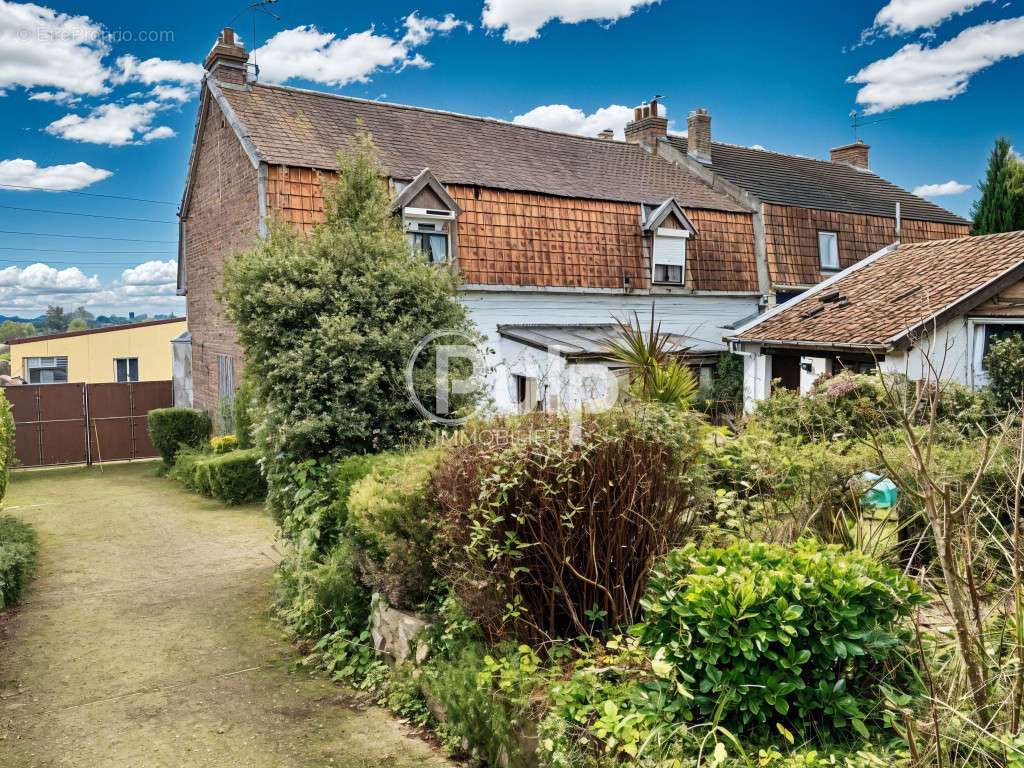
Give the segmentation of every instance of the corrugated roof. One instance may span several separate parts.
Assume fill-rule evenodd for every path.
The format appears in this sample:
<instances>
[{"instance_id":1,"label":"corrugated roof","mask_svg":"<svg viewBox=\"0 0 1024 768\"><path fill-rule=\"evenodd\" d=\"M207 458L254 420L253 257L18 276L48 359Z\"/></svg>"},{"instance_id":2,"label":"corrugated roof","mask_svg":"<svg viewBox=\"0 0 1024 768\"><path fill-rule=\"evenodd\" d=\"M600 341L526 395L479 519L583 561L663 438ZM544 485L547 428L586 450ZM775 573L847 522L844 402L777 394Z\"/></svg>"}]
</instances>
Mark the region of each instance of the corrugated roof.
<instances>
[{"instance_id":1,"label":"corrugated roof","mask_svg":"<svg viewBox=\"0 0 1024 768\"><path fill-rule=\"evenodd\" d=\"M984 236L904 244L866 259L764 316L736 333L732 340L787 343L862 346L884 345L943 312L976 298L982 288L1014 271L1024 272L1024 231Z\"/></svg>"},{"instance_id":2,"label":"corrugated roof","mask_svg":"<svg viewBox=\"0 0 1024 768\"><path fill-rule=\"evenodd\" d=\"M620 334L621 330L616 324L577 324L571 325L526 324L522 325L498 325L498 331L501 336L543 350L557 351L561 355L568 358L594 357L603 358L608 356L605 340L616 337ZM699 354L706 351L704 341L680 334L666 333L672 345L672 351Z\"/></svg>"},{"instance_id":3,"label":"corrugated roof","mask_svg":"<svg viewBox=\"0 0 1024 768\"><path fill-rule=\"evenodd\" d=\"M683 207L743 212L747 209L680 168L637 145L531 128L496 120L285 87L256 84L250 91L221 86L223 94L266 163L327 169L336 167L336 154L347 147L347 139L361 131L370 132L388 174L398 180L410 180L428 166L441 183L471 185L571 197L642 203L660 203L673 195Z\"/></svg>"},{"instance_id":4,"label":"corrugated roof","mask_svg":"<svg viewBox=\"0 0 1024 768\"><path fill-rule=\"evenodd\" d=\"M847 164L756 149L723 143L713 142L710 168L721 176L769 203L891 217L895 215L895 202L900 201L902 218L953 223L969 223L965 219L897 186L866 169L855 168ZM682 152L688 151L686 137L668 136L669 143Z\"/></svg>"}]
</instances>

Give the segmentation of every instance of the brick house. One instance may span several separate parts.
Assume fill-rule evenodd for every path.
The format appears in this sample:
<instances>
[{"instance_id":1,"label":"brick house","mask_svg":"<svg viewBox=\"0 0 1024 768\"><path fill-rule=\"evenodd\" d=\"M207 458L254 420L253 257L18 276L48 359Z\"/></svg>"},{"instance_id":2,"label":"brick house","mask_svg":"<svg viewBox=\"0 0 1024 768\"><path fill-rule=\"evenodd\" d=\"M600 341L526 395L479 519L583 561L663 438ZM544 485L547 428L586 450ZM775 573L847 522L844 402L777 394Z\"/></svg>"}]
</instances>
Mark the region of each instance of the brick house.
<instances>
[{"instance_id":1,"label":"brick house","mask_svg":"<svg viewBox=\"0 0 1024 768\"><path fill-rule=\"evenodd\" d=\"M643 106L627 129L627 142L557 133L488 119L255 82L248 69L246 51L226 28L209 54L180 217L178 292L187 296L195 406L210 410L231 394L241 374L241 350L215 296L225 254L251 246L272 215L307 230L322 217L321 181L334 177L337 155L358 132L371 134L410 242L426 259L447 263L464 277L460 296L492 352L494 402L502 409L551 406L547 387L570 366L599 357L599 338L611 331L613 317L650 313L653 301L662 326L709 364L726 348L722 337L745 318L753 317L772 295L761 211L745 193L691 167L693 160L670 145L656 104Z\"/></svg>"}]
</instances>

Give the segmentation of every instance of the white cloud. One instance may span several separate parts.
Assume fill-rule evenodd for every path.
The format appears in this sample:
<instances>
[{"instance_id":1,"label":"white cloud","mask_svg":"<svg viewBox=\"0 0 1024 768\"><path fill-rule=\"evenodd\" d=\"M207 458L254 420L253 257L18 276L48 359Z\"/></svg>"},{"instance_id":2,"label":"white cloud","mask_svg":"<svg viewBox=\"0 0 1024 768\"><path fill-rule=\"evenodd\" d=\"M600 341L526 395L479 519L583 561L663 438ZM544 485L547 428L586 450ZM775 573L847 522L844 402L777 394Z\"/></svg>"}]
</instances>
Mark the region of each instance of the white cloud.
<instances>
[{"instance_id":1,"label":"white cloud","mask_svg":"<svg viewBox=\"0 0 1024 768\"><path fill-rule=\"evenodd\" d=\"M873 114L906 105L953 98L966 90L971 76L1003 59L1024 55L1024 16L970 27L955 37L931 49L919 43L908 44L891 56L874 62L848 78L846 82L863 84L857 95L857 102L866 106L866 114Z\"/></svg>"},{"instance_id":2,"label":"white cloud","mask_svg":"<svg viewBox=\"0 0 1024 768\"><path fill-rule=\"evenodd\" d=\"M260 79L271 82L284 82L295 77L334 86L341 86L355 82L368 82L371 76L379 70L389 68L399 71L409 66L421 68L429 67L430 63L419 53L413 53L413 49L430 41L435 34L445 34L461 26L468 30L473 27L449 14L442 19L420 17L414 12L404 19L405 33L401 39L375 33L373 28L341 38L333 33L322 32L312 25L281 31L251 54L260 66Z\"/></svg>"},{"instance_id":3,"label":"white cloud","mask_svg":"<svg viewBox=\"0 0 1024 768\"><path fill-rule=\"evenodd\" d=\"M146 142L168 138L176 137L176 132L168 126L160 126L147 132L142 136L141 141Z\"/></svg>"},{"instance_id":4,"label":"white cloud","mask_svg":"<svg viewBox=\"0 0 1024 768\"><path fill-rule=\"evenodd\" d=\"M50 304L68 307L83 305L98 313L113 312L125 314L131 310L152 314L174 312L181 315L184 305L183 297L176 296L176 263L173 259L165 262L151 261L124 270L119 278L106 284L95 275L89 276L76 267L58 269L40 262L26 267L10 267L0 270L0 313L12 314L15 309L24 313L41 311Z\"/></svg>"},{"instance_id":5,"label":"white cloud","mask_svg":"<svg viewBox=\"0 0 1024 768\"><path fill-rule=\"evenodd\" d=\"M922 185L918 186L913 190L913 194L925 197L933 197L962 194L972 188L970 185L960 183L953 180L943 183Z\"/></svg>"},{"instance_id":6,"label":"white cloud","mask_svg":"<svg viewBox=\"0 0 1024 768\"><path fill-rule=\"evenodd\" d=\"M21 158L0 161L0 184L27 187L36 187L60 191L80 189L107 178L113 175L111 171L95 168L83 162L43 167L38 166L35 161Z\"/></svg>"},{"instance_id":7,"label":"white cloud","mask_svg":"<svg viewBox=\"0 0 1024 768\"><path fill-rule=\"evenodd\" d=\"M154 87L151 93L153 97L161 101L169 101L184 102L190 100L195 94L197 89L175 85L165 85L161 84Z\"/></svg>"},{"instance_id":8,"label":"white cloud","mask_svg":"<svg viewBox=\"0 0 1024 768\"><path fill-rule=\"evenodd\" d=\"M601 108L588 115L583 110L560 104L537 106L528 112L513 118L513 122L517 124L589 136L595 136L604 129L612 129L617 139L622 139L625 124L633 120L634 109L619 105L612 105Z\"/></svg>"},{"instance_id":9,"label":"white cloud","mask_svg":"<svg viewBox=\"0 0 1024 768\"><path fill-rule=\"evenodd\" d=\"M143 263L133 268L125 269L121 274L121 284L134 286L175 285L177 278L177 263L173 259L165 262L153 260Z\"/></svg>"},{"instance_id":10,"label":"white cloud","mask_svg":"<svg viewBox=\"0 0 1024 768\"><path fill-rule=\"evenodd\" d=\"M873 27L865 34L870 35L875 33L891 35L897 35L909 33L919 29L931 29L954 16L963 14L991 0L891 0L876 14Z\"/></svg>"},{"instance_id":11,"label":"white cloud","mask_svg":"<svg viewBox=\"0 0 1024 768\"><path fill-rule=\"evenodd\" d=\"M86 117L75 114L66 115L48 125L46 129L48 133L67 139L83 142L116 146L145 142L174 135L173 130L160 128L150 131L149 127L161 105L153 101L141 103L130 103L125 105L105 104L95 109Z\"/></svg>"},{"instance_id":12,"label":"white cloud","mask_svg":"<svg viewBox=\"0 0 1024 768\"><path fill-rule=\"evenodd\" d=\"M81 98L74 95L66 91L39 91L33 93L29 96L29 100L44 101L51 102L63 105L73 105L80 102Z\"/></svg>"},{"instance_id":13,"label":"white cloud","mask_svg":"<svg viewBox=\"0 0 1024 768\"><path fill-rule=\"evenodd\" d=\"M118 57L116 61L118 72L113 78L114 83L139 82L146 84L165 83L176 83L184 85L200 84L204 71L201 64L156 58L141 60L131 54Z\"/></svg>"},{"instance_id":14,"label":"white cloud","mask_svg":"<svg viewBox=\"0 0 1024 768\"><path fill-rule=\"evenodd\" d=\"M24 88L47 87L74 94L101 95L109 91L106 81L109 73L102 61L109 49L103 27L86 16L72 16L30 3L22 4L0 0L0 92L16 85Z\"/></svg>"},{"instance_id":15,"label":"white cloud","mask_svg":"<svg viewBox=\"0 0 1024 768\"><path fill-rule=\"evenodd\" d=\"M571 24L592 20L612 22L630 15L638 8L655 3L660 0L486 0L482 18L483 27L495 30L503 30L503 39L507 42L523 42L538 37L540 28L553 20Z\"/></svg>"}]
</instances>

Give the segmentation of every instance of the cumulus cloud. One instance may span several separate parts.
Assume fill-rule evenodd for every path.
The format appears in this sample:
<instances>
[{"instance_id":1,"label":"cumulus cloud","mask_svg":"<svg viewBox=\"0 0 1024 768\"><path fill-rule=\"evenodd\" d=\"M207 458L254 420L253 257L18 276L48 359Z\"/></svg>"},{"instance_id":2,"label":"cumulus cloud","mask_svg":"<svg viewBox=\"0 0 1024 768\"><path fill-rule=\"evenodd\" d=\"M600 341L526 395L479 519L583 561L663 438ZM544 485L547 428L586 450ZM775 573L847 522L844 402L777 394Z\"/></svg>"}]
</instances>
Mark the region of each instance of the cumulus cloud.
<instances>
[{"instance_id":1,"label":"cumulus cloud","mask_svg":"<svg viewBox=\"0 0 1024 768\"><path fill-rule=\"evenodd\" d=\"M29 100L44 101L64 105L73 105L81 102L81 97L76 96L66 91L40 91L32 93L29 97Z\"/></svg>"},{"instance_id":2,"label":"cumulus cloud","mask_svg":"<svg viewBox=\"0 0 1024 768\"><path fill-rule=\"evenodd\" d=\"M341 86L355 82L368 82L371 76L380 70L389 68L399 71L407 67L427 68L431 63L413 49L427 43L437 34L446 34L459 27L471 29L471 25L448 14L442 19L418 16L415 12L404 19L405 34L400 38L375 33L373 28L341 37L329 32L321 32L313 25L297 27L279 32L251 54L259 64L261 80L280 83L296 77L333 86Z\"/></svg>"},{"instance_id":3,"label":"cumulus cloud","mask_svg":"<svg viewBox=\"0 0 1024 768\"><path fill-rule=\"evenodd\" d=\"M612 22L631 15L639 8L655 3L660 0L547 0L543 3L536 0L486 0L482 18L483 27L497 31L503 30L502 37L507 42L524 42L539 36L539 30L549 22L555 20L571 24L592 20Z\"/></svg>"},{"instance_id":4,"label":"cumulus cloud","mask_svg":"<svg viewBox=\"0 0 1024 768\"><path fill-rule=\"evenodd\" d=\"M910 33L920 29L930 30L956 15L960 15L993 0L892 0L876 14L872 28L867 31L865 35L882 34L893 36Z\"/></svg>"},{"instance_id":5,"label":"cumulus cloud","mask_svg":"<svg viewBox=\"0 0 1024 768\"><path fill-rule=\"evenodd\" d=\"M906 105L953 98L966 90L973 75L1002 60L1024 54L1024 16L969 27L955 37L935 47L927 47L919 43L907 44L890 57L873 62L848 78L846 82L863 84L857 94L857 102L865 106L867 115Z\"/></svg>"},{"instance_id":6,"label":"cumulus cloud","mask_svg":"<svg viewBox=\"0 0 1024 768\"><path fill-rule=\"evenodd\" d=\"M32 88L36 87L51 88L73 94L97 96L109 92L107 81L109 73L102 60L109 51L104 28L85 15L73 16L31 3L22 4L0 0L0 92L12 87Z\"/></svg>"},{"instance_id":7,"label":"cumulus cloud","mask_svg":"<svg viewBox=\"0 0 1024 768\"><path fill-rule=\"evenodd\" d=\"M95 109L87 116L69 114L49 124L46 129L49 134L76 141L113 146L142 143L175 135L172 129L166 128L149 129L161 105L154 101L140 103L118 104L105 104Z\"/></svg>"},{"instance_id":8,"label":"cumulus cloud","mask_svg":"<svg viewBox=\"0 0 1024 768\"><path fill-rule=\"evenodd\" d=\"M633 119L634 109L619 105L612 105L598 109L588 115L583 110L562 104L537 106L525 114L515 116L513 122L517 124L587 136L595 136L604 129L612 129L615 133L615 138L622 139L625 125Z\"/></svg>"},{"instance_id":9,"label":"cumulus cloud","mask_svg":"<svg viewBox=\"0 0 1024 768\"><path fill-rule=\"evenodd\" d=\"M163 101L184 102L189 100L196 94L196 89L185 86L171 85L166 85L163 84L154 86L150 94L158 100Z\"/></svg>"},{"instance_id":10,"label":"cumulus cloud","mask_svg":"<svg viewBox=\"0 0 1024 768\"><path fill-rule=\"evenodd\" d=\"M21 158L0 161L0 184L23 187L34 187L58 191L76 190L105 179L113 175L111 171L92 167L85 162L41 167L35 161Z\"/></svg>"},{"instance_id":11,"label":"cumulus cloud","mask_svg":"<svg viewBox=\"0 0 1024 768\"><path fill-rule=\"evenodd\" d=\"M168 126L160 126L145 133L141 138L141 142L145 143L146 142L168 138L176 137L176 132Z\"/></svg>"},{"instance_id":12,"label":"cumulus cloud","mask_svg":"<svg viewBox=\"0 0 1024 768\"><path fill-rule=\"evenodd\" d=\"M123 270L120 277L108 283L100 280L96 275L89 276L76 267L58 269L41 262L25 267L9 267L0 271L0 313L12 314L16 311L40 311L50 304L68 307L83 305L98 311L110 311L124 313L130 310L152 314L172 311L180 314L184 307L183 297L175 296L176 263L173 259L165 262L151 261Z\"/></svg>"},{"instance_id":13,"label":"cumulus cloud","mask_svg":"<svg viewBox=\"0 0 1024 768\"><path fill-rule=\"evenodd\" d=\"M934 197L961 194L971 189L971 185L959 183L954 180L943 183L922 185L915 187L913 194L925 197Z\"/></svg>"},{"instance_id":14,"label":"cumulus cloud","mask_svg":"<svg viewBox=\"0 0 1024 768\"><path fill-rule=\"evenodd\" d=\"M113 78L114 83L139 82L144 84L167 83L175 83L186 85L200 83L204 72L201 64L156 58L141 60L131 54L118 57L116 61L118 72Z\"/></svg>"}]
</instances>

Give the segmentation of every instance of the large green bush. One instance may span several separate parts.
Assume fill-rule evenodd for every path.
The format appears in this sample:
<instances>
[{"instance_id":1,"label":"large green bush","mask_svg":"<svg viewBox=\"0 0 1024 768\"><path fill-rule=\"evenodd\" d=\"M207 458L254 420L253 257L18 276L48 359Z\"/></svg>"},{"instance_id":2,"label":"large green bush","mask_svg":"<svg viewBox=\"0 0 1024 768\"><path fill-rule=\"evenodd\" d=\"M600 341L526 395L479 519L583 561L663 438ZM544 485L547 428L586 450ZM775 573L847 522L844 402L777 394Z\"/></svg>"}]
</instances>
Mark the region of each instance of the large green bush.
<instances>
[{"instance_id":1,"label":"large green bush","mask_svg":"<svg viewBox=\"0 0 1024 768\"><path fill-rule=\"evenodd\" d=\"M185 408L164 408L152 410L148 414L148 423L151 440L167 466L173 465L178 452L183 446L195 449L199 449L205 445L211 430L211 420L206 412Z\"/></svg>"},{"instance_id":2,"label":"large green bush","mask_svg":"<svg viewBox=\"0 0 1024 768\"><path fill-rule=\"evenodd\" d=\"M748 734L776 721L802 734L842 732L851 726L866 737L865 719L880 718L878 684L886 678L891 684L907 639L902 622L923 598L913 581L861 554L803 541L794 547L742 542L723 548L699 549L692 545L672 552L654 571L644 603L646 614L641 639L669 661L692 692L697 713L708 719L720 711L723 725Z\"/></svg>"},{"instance_id":3,"label":"large green bush","mask_svg":"<svg viewBox=\"0 0 1024 768\"><path fill-rule=\"evenodd\" d=\"M254 447L253 433L257 404L252 386L247 379L243 379L234 396L233 407L234 427L238 442L238 446L245 449Z\"/></svg>"},{"instance_id":4,"label":"large green bush","mask_svg":"<svg viewBox=\"0 0 1024 768\"><path fill-rule=\"evenodd\" d=\"M1014 333L993 341L984 360L985 369L989 377L991 390L997 401L1004 408L1013 407L1024 399L1024 334Z\"/></svg>"},{"instance_id":5,"label":"large green bush","mask_svg":"<svg viewBox=\"0 0 1024 768\"><path fill-rule=\"evenodd\" d=\"M254 250L231 257L225 265L222 299L246 355L246 375L261 406L261 429L268 458L283 452L304 460L337 452L367 452L395 446L429 426L410 400L405 388L405 366L414 347L429 334L440 329L471 331L465 307L455 299L457 280L451 268L428 263L410 252L399 218L393 215L383 172L367 136L338 156L339 183L325 186L324 222L305 235L289 224L276 221ZM433 386L432 347L418 357L413 380Z\"/></svg>"},{"instance_id":6,"label":"large green bush","mask_svg":"<svg viewBox=\"0 0 1024 768\"><path fill-rule=\"evenodd\" d=\"M543 413L474 429L475 437L448 456L433 481L432 492L440 512L442 545L437 548L444 576L453 584L462 602L490 639L515 637L539 645L556 638L574 637L636 619L643 587L651 564L685 539L697 522L691 500L695 487L693 468L700 453L704 424L698 416L675 408L650 405L584 416L581 421Z\"/></svg>"},{"instance_id":7,"label":"large green bush","mask_svg":"<svg viewBox=\"0 0 1024 768\"><path fill-rule=\"evenodd\" d=\"M15 461L15 424L10 404L1 390L0 392L0 504L4 501L9 480L9 473L10 467Z\"/></svg>"},{"instance_id":8,"label":"large green bush","mask_svg":"<svg viewBox=\"0 0 1024 768\"><path fill-rule=\"evenodd\" d=\"M19 599L34 568L38 546L36 534L29 524L11 516L1 516L0 521L0 611L4 610Z\"/></svg>"},{"instance_id":9,"label":"large green bush","mask_svg":"<svg viewBox=\"0 0 1024 768\"><path fill-rule=\"evenodd\" d=\"M258 501L266 497L266 485L259 467L259 452L254 449L232 451L227 453L208 453L185 450L180 451L171 475L185 484L190 490L217 498L229 504L240 504Z\"/></svg>"}]
</instances>

